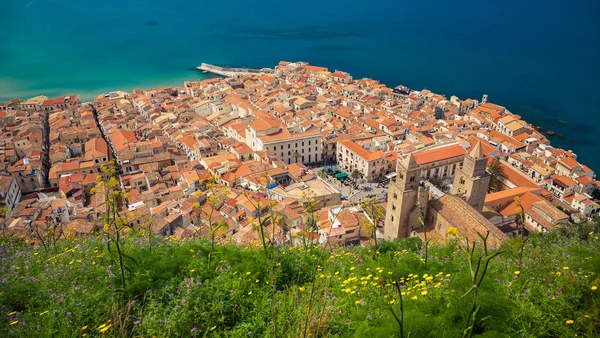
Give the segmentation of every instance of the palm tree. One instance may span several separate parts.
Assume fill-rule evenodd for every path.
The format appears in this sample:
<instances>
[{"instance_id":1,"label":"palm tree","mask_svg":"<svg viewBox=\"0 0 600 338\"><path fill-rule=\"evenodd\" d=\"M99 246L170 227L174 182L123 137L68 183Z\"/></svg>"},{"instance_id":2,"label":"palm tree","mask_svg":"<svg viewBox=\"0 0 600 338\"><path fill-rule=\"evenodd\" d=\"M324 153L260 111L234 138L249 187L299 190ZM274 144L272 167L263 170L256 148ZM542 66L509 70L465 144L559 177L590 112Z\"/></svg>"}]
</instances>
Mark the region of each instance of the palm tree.
<instances>
[{"instance_id":1,"label":"palm tree","mask_svg":"<svg viewBox=\"0 0 600 338\"><path fill-rule=\"evenodd\" d=\"M327 171L326 173L325 169L320 169L317 174L321 179L325 180L325 179L327 176Z\"/></svg>"},{"instance_id":2,"label":"palm tree","mask_svg":"<svg viewBox=\"0 0 600 338\"><path fill-rule=\"evenodd\" d=\"M298 161L298 159L302 156L298 153L297 149L296 152L295 150L293 156L295 159L297 163Z\"/></svg>"}]
</instances>

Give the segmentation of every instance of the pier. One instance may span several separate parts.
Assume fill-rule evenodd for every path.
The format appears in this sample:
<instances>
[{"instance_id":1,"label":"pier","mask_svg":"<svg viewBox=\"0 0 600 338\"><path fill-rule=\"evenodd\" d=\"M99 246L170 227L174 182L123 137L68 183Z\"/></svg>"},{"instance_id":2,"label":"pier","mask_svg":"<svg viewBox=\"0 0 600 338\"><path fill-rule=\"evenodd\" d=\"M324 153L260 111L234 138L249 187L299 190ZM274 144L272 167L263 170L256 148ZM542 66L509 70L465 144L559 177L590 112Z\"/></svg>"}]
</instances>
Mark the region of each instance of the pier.
<instances>
[{"instance_id":1,"label":"pier","mask_svg":"<svg viewBox=\"0 0 600 338\"><path fill-rule=\"evenodd\" d=\"M270 74L274 73L274 70L269 68L256 69L252 68L238 68L222 67L205 63L202 63L200 66L196 67L198 70L225 77L239 77L250 74Z\"/></svg>"}]
</instances>

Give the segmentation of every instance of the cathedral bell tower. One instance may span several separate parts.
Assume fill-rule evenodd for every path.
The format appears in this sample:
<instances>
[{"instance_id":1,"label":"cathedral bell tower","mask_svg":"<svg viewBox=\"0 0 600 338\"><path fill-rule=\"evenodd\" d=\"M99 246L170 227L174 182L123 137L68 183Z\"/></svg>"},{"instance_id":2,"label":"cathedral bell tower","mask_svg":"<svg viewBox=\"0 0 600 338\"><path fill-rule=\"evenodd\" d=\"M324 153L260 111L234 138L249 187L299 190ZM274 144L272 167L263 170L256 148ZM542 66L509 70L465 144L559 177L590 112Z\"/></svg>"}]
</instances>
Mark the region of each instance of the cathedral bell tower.
<instances>
[{"instance_id":1,"label":"cathedral bell tower","mask_svg":"<svg viewBox=\"0 0 600 338\"><path fill-rule=\"evenodd\" d=\"M390 183L388 192L387 207L384 231L384 235L385 239L403 238L410 236L413 228L418 222L418 218L421 217L419 206L426 210L428 193L424 188L420 186L420 177L421 171L412 154L408 154L406 158L397 162L397 175Z\"/></svg>"},{"instance_id":2,"label":"cathedral bell tower","mask_svg":"<svg viewBox=\"0 0 600 338\"><path fill-rule=\"evenodd\" d=\"M470 153L465 156L462 168L457 169L452 189L452 194L457 195L461 195L465 197L465 201L470 205L478 212L482 211L486 195L490 180L490 176L486 171L488 157L483 154L481 142L478 142Z\"/></svg>"}]
</instances>

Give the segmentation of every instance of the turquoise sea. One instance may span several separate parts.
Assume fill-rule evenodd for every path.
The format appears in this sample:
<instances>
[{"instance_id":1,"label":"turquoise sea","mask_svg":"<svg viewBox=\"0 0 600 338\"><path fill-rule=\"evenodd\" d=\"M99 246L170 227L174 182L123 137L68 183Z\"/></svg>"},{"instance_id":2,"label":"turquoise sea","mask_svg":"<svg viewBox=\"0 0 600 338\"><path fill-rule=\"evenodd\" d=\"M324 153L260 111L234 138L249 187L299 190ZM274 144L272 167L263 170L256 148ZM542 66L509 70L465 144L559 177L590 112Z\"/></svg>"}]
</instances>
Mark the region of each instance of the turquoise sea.
<instances>
[{"instance_id":1,"label":"turquoise sea","mask_svg":"<svg viewBox=\"0 0 600 338\"><path fill-rule=\"evenodd\" d=\"M600 171L599 141L600 127L598 99L600 72L600 2L595 0L463 1L426 0L320 1L272 1L112 0L0 0L0 100L44 94L50 96L76 92L87 100L110 90L180 84L185 81L204 77L193 68L203 62L227 65L261 67L274 65L280 60L303 61L348 71L357 77L373 77L391 86L402 84L417 89L427 88L440 93L480 99L486 92L492 102L504 105L530 122L563 134L565 138L552 138L554 145L574 150L583 162Z\"/></svg>"}]
</instances>

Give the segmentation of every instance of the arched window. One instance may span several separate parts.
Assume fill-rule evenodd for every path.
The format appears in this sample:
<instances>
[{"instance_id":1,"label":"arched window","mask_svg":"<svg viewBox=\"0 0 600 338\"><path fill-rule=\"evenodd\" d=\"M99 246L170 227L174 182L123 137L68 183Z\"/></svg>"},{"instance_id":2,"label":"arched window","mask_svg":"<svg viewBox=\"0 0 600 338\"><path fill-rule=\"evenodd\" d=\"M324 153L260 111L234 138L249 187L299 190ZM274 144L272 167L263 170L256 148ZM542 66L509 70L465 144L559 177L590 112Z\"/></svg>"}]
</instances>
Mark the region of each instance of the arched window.
<instances>
[{"instance_id":1,"label":"arched window","mask_svg":"<svg viewBox=\"0 0 600 338\"><path fill-rule=\"evenodd\" d=\"M409 181L412 182L416 181L415 180L415 176L411 176Z\"/></svg>"},{"instance_id":2,"label":"arched window","mask_svg":"<svg viewBox=\"0 0 600 338\"><path fill-rule=\"evenodd\" d=\"M461 177L459 181L460 184L465 184L465 182L464 177Z\"/></svg>"}]
</instances>

